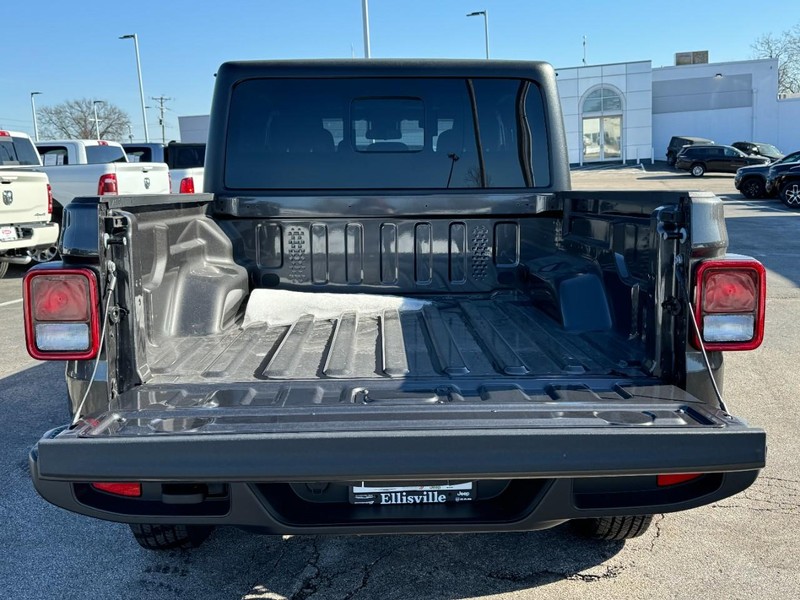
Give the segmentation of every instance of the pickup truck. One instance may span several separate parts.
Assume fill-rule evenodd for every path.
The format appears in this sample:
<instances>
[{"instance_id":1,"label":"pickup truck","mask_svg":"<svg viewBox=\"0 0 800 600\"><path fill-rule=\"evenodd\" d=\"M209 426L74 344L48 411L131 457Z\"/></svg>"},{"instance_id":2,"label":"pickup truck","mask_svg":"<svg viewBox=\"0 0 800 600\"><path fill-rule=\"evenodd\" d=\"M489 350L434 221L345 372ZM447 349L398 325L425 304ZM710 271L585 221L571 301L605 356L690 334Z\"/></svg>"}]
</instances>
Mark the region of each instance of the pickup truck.
<instances>
[{"instance_id":1,"label":"pickup truck","mask_svg":"<svg viewBox=\"0 0 800 600\"><path fill-rule=\"evenodd\" d=\"M27 350L40 360L65 360L71 419L43 436L29 454L33 485L47 501L76 513L129 524L137 542L150 550L197 546L218 525L274 534L529 531L573 521L582 533L604 539L624 539L644 533L654 514L688 509L724 499L749 487L765 464L766 434L735 417L722 397L723 351L750 351L763 341L766 271L755 259L726 253L728 242L721 200L702 192L571 191L568 157L554 69L544 62L350 60L234 62L221 65L216 80L206 160L206 194L81 198L67 207L61 265L35 266L23 280Z\"/></svg>"},{"instance_id":2,"label":"pickup truck","mask_svg":"<svg viewBox=\"0 0 800 600\"><path fill-rule=\"evenodd\" d=\"M6 275L9 263L26 264L43 255L48 255L58 242L59 224L51 222L52 214L52 195L46 174L20 168L38 164L39 159L35 151L26 145L17 143L22 133L0 130L0 197L3 201L0 205L0 278Z\"/></svg>"},{"instance_id":3,"label":"pickup truck","mask_svg":"<svg viewBox=\"0 0 800 600\"><path fill-rule=\"evenodd\" d=\"M159 163L147 163L129 164L125 153L120 143L101 140L55 140L35 143L42 160L40 170L47 173L52 188L54 203L54 220L60 222L63 209L76 197L102 195L130 195L163 194L169 192L169 179L166 166Z\"/></svg>"},{"instance_id":4,"label":"pickup truck","mask_svg":"<svg viewBox=\"0 0 800 600\"><path fill-rule=\"evenodd\" d=\"M204 176L205 143L182 143L173 141L166 145L155 143L126 143L122 144L130 162L165 162L170 168L170 193L195 193L203 190Z\"/></svg>"}]
</instances>

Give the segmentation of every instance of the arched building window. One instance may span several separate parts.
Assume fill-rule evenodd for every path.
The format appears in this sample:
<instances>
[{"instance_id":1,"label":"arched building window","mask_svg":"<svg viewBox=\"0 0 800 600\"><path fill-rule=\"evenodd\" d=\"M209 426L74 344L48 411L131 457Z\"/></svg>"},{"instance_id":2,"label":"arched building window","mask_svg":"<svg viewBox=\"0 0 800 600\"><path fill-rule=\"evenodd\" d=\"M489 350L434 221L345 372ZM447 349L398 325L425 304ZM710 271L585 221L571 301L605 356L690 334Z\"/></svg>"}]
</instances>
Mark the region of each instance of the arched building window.
<instances>
[{"instance_id":1,"label":"arched building window","mask_svg":"<svg viewBox=\"0 0 800 600\"><path fill-rule=\"evenodd\" d=\"M590 90L585 94L581 102L582 144L583 161L618 160L622 159L622 140L623 98L621 93L613 87L606 85L601 85Z\"/></svg>"}]
</instances>

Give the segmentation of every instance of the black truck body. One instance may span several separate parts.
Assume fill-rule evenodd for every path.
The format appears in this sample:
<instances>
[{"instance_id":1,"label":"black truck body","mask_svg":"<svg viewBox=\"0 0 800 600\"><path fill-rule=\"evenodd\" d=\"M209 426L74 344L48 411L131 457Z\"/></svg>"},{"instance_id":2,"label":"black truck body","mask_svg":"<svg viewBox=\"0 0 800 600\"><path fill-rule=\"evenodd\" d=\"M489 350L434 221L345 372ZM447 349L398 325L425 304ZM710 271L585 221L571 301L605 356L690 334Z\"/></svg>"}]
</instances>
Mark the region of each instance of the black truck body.
<instances>
[{"instance_id":1,"label":"black truck body","mask_svg":"<svg viewBox=\"0 0 800 600\"><path fill-rule=\"evenodd\" d=\"M78 358L66 363L72 422L45 435L30 454L34 486L48 501L84 515L130 523L141 543L146 530L231 525L272 533L356 533L533 530L575 519L629 518L699 506L737 493L752 483L765 462L765 433L731 416L713 388L722 381L725 340L713 340L704 359L691 318L701 265L744 265L756 294L754 339L763 316L763 269L754 261L726 256L727 238L721 202L710 193L572 192L554 71L544 63L487 61L369 61L226 62L218 71L206 161L206 194L154 197L86 198L71 203L65 220L61 268L33 269L26 280L29 346L40 358L58 358L37 347L35 277L70 269L96 279L100 359ZM134 494L119 493L113 483L133 484Z\"/></svg>"}]
</instances>

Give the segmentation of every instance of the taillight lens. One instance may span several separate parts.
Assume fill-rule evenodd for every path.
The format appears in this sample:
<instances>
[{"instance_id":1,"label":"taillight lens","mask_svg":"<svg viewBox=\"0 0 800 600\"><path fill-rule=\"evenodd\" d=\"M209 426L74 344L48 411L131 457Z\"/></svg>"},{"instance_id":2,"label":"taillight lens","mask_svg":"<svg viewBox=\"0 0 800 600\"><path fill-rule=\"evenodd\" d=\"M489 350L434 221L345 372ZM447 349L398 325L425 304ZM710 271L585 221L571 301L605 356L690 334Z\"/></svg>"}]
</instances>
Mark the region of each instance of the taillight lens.
<instances>
[{"instance_id":1,"label":"taillight lens","mask_svg":"<svg viewBox=\"0 0 800 600\"><path fill-rule=\"evenodd\" d=\"M47 213L52 216L53 210L53 199L52 188L50 184L48 182L47 186L48 204L47 209Z\"/></svg>"},{"instance_id":2,"label":"taillight lens","mask_svg":"<svg viewBox=\"0 0 800 600\"><path fill-rule=\"evenodd\" d=\"M763 340L766 290L766 273L762 264L754 260L723 259L703 261L697 269L694 310L706 350L751 350L757 348ZM694 345L699 348L699 342L695 335Z\"/></svg>"},{"instance_id":3,"label":"taillight lens","mask_svg":"<svg viewBox=\"0 0 800 600\"><path fill-rule=\"evenodd\" d=\"M118 192L117 178L115 173L101 175L98 182L98 196L107 195L116 195Z\"/></svg>"},{"instance_id":4,"label":"taillight lens","mask_svg":"<svg viewBox=\"0 0 800 600\"><path fill-rule=\"evenodd\" d=\"M24 314L27 350L32 357L41 360L82 360L94 358L98 354L100 341L99 336L98 293L95 274L88 269L34 269L26 274L23 282Z\"/></svg>"},{"instance_id":5,"label":"taillight lens","mask_svg":"<svg viewBox=\"0 0 800 600\"><path fill-rule=\"evenodd\" d=\"M95 482L90 485L94 489L115 495L129 497L140 497L142 494L141 484L137 482Z\"/></svg>"},{"instance_id":6,"label":"taillight lens","mask_svg":"<svg viewBox=\"0 0 800 600\"><path fill-rule=\"evenodd\" d=\"M181 179L179 187L179 193L184 194L191 194L195 193L194 182L192 177L187 177L182 179Z\"/></svg>"}]
</instances>

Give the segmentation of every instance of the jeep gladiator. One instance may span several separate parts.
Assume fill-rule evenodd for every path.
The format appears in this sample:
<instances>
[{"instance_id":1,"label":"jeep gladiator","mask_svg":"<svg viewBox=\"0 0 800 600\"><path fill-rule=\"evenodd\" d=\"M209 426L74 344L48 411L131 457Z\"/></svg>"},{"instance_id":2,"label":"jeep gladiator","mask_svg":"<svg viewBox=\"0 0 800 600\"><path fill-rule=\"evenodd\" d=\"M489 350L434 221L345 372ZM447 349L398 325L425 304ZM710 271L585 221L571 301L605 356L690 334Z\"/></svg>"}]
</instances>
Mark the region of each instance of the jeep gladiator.
<instances>
[{"instance_id":1,"label":"jeep gladiator","mask_svg":"<svg viewBox=\"0 0 800 600\"><path fill-rule=\"evenodd\" d=\"M731 415L722 398L723 351L755 349L764 335L765 272L760 262L729 254L722 203L710 193L571 191L567 151L553 68L537 61L348 61L225 62L217 73L207 151L205 194L78 198L67 207L60 264L36 266L24 279L26 340L32 357L65 361L71 420L44 435L29 454L34 486L47 501L76 513L129 524L139 544L152 549L196 546L218 525L276 534L527 531L574 521L586 535L619 540L643 534L653 514L688 509L721 500L749 487L765 464L766 434Z\"/></svg>"}]
</instances>

